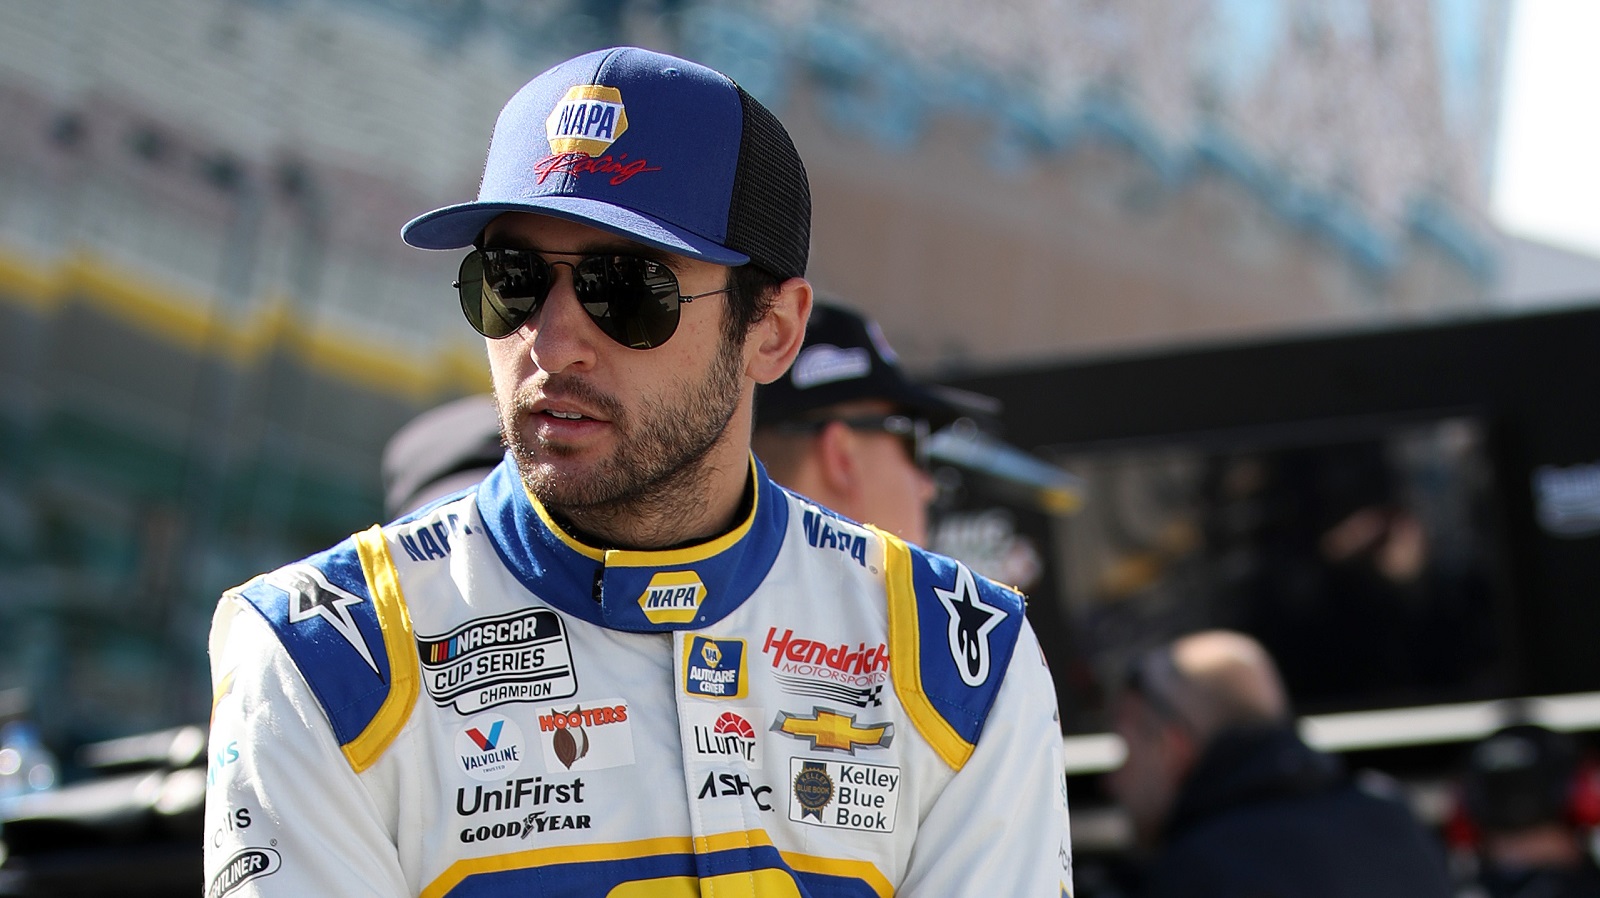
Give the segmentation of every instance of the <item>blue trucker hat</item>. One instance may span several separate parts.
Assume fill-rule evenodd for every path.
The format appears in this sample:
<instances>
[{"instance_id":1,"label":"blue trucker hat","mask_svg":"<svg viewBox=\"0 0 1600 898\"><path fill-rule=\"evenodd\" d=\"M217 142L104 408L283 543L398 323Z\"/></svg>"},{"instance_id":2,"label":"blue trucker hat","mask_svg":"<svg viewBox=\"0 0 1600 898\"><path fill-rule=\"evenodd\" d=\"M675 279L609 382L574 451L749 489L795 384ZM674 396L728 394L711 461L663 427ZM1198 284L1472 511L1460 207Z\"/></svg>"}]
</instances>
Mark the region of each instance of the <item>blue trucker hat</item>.
<instances>
[{"instance_id":1,"label":"blue trucker hat","mask_svg":"<svg viewBox=\"0 0 1600 898\"><path fill-rule=\"evenodd\" d=\"M810 198L807 176L790 137L774 115L726 76L696 63L640 48L624 47L591 52L559 64L525 85L502 109L492 137L477 200L434 210L407 223L401 231L405 243L428 250L470 247L490 220L507 211L540 213L586 224L666 251L723 265L753 264L780 278L803 276L809 252Z\"/></svg>"}]
</instances>

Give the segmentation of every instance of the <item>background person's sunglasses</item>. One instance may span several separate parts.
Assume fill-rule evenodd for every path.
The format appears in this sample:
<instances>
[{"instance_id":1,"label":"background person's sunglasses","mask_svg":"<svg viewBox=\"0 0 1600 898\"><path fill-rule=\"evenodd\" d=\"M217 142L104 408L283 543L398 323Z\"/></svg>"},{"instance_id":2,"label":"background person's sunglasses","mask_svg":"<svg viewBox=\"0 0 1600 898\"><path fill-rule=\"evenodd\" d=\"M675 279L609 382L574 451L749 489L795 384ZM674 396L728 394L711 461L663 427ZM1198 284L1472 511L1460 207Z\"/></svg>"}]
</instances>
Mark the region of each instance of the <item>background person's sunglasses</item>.
<instances>
[{"instance_id":1,"label":"background person's sunglasses","mask_svg":"<svg viewBox=\"0 0 1600 898\"><path fill-rule=\"evenodd\" d=\"M574 291L585 312L601 331L620 345L636 349L647 349L662 345L677 331L682 303L728 291L729 287L683 297L675 273L659 260L622 254L585 255L576 262L548 262L538 251L508 248L474 249L462 260L456 285L465 317L480 334L496 340L510 335L540 311L555 282L554 266L565 265L572 269ZM580 255L576 253L550 253L554 255Z\"/></svg>"},{"instance_id":2,"label":"background person's sunglasses","mask_svg":"<svg viewBox=\"0 0 1600 898\"><path fill-rule=\"evenodd\" d=\"M887 433L900 439L908 456L917 466L925 471L931 467L928 449L931 426L927 419L900 414L885 415L835 416L784 422L776 426L779 431L799 433L818 433L830 423L836 421L853 430Z\"/></svg>"}]
</instances>

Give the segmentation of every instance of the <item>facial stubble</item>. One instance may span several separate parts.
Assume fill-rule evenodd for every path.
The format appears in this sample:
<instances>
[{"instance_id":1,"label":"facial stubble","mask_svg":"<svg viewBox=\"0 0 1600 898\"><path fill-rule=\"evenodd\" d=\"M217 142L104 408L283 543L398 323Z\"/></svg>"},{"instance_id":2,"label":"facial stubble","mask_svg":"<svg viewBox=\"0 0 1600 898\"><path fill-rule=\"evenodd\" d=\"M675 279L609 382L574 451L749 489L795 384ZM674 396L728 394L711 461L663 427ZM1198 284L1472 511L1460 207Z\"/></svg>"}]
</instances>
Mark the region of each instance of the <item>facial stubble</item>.
<instances>
[{"instance_id":1,"label":"facial stubble","mask_svg":"<svg viewBox=\"0 0 1600 898\"><path fill-rule=\"evenodd\" d=\"M606 417L618 435L614 450L581 476L559 470L556 460L574 454L569 446L525 437L523 425L532 417L536 390L531 386L520 390L500 409L502 433L527 488L547 509L591 532L615 532L622 521L644 525L682 520L701 506L710 470L710 452L724 436L742 397L742 344L724 338L706 375L699 383L680 382L676 388L685 401L676 405L642 402L631 408L572 375L553 376L542 385L543 389L573 399Z\"/></svg>"}]
</instances>

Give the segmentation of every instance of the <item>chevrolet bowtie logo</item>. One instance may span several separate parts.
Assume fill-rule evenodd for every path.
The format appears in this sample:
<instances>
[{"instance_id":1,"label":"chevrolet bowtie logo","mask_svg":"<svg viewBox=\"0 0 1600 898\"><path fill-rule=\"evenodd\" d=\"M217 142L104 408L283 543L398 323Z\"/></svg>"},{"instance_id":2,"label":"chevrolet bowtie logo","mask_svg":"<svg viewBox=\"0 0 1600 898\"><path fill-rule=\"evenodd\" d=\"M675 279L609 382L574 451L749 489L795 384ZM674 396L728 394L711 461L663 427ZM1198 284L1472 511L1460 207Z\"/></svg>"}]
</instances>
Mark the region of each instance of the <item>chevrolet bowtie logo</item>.
<instances>
[{"instance_id":1,"label":"chevrolet bowtie logo","mask_svg":"<svg viewBox=\"0 0 1600 898\"><path fill-rule=\"evenodd\" d=\"M854 714L842 714L816 706L810 718L780 711L771 729L789 736L809 740L813 750L843 751L854 755L856 747L888 747L893 739L893 723L886 723L857 726Z\"/></svg>"}]
</instances>

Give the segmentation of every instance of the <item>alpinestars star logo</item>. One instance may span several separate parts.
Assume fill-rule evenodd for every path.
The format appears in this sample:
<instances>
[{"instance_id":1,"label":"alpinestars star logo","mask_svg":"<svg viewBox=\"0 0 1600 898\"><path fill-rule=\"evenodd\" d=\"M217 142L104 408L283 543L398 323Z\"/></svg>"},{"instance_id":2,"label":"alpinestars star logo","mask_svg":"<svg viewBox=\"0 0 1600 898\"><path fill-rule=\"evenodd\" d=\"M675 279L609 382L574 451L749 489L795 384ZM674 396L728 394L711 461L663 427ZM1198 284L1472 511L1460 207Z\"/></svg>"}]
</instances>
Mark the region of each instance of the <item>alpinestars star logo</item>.
<instances>
[{"instance_id":1,"label":"alpinestars star logo","mask_svg":"<svg viewBox=\"0 0 1600 898\"><path fill-rule=\"evenodd\" d=\"M965 565L957 564L957 574L953 589L933 588L949 617L947 633L949 646L958 671L964 683L974 687L982 685L989 675L990 659L989 634L1006 616L1006 612L1000 608L984 604L978 592L971 572Z\"/></svg>"},{"instance_id":2,"label":"alpinestars star logo","mask_svg":"<svg viewBox=\"0 0 1600 898\"><path fill-rule=\"evenodd\" d=\"M365 640L347 609L351 605L362 603L364 599L332 584L320 570L308 564L295 564L269 574L266 579L267 583L288 593L288 619L291 624L296 624L315 618L321 618L355 649L374 672L381 674Z\"/></svg>"}]
</instances>

